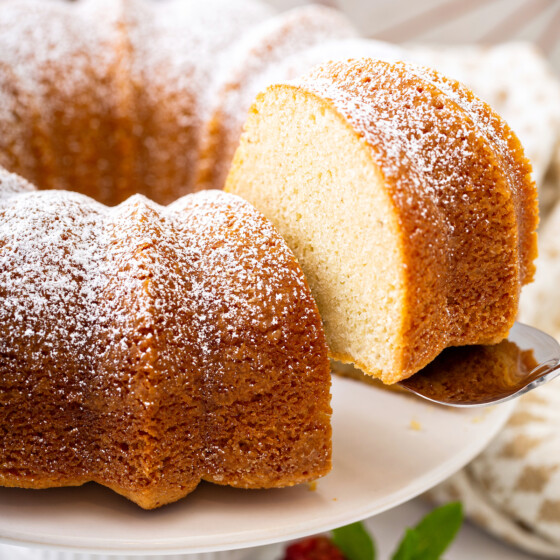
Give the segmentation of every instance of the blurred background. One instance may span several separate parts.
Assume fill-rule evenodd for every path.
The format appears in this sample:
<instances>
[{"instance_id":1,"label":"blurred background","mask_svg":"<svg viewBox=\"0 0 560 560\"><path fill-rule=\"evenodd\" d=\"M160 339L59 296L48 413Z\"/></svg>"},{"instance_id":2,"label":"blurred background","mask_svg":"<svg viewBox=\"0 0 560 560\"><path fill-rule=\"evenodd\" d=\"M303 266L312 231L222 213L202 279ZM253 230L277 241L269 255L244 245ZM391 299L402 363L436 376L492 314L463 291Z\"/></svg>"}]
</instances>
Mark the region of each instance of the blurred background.
<instances>
[{"instance_id":1,"label":"blurred background","mask_svg":"<svg viewBox=\"0 0 560 560\"><path fill-rule=\"evenodd\" d=\"M556 73L560 74L560 2L556 0L425 0L421 2L409 0L324 0L316 3L339 9L348 16L364 36L392 42L416 42L455 45L465 43L494 44L513 40L530 41L549 59ZM305 4L305 0L267 0L280 9L286 9Z\"/></svg>"}]
</instances>

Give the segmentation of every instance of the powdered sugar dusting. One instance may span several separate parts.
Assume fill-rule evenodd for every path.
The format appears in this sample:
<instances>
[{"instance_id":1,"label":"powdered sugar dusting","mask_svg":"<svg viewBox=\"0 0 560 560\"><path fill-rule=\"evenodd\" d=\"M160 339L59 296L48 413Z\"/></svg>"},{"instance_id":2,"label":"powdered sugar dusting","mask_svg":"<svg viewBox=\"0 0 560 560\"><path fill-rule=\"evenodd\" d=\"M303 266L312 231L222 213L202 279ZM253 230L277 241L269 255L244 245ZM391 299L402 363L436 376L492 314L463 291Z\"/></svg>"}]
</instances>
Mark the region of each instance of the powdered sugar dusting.
<instances>
[{"instance_id":1,"label":"powdered sugar dusting","mask_svg":"<svg viewBox=\"0 0 560 560\"><path fill-rule=\"evenodd\" d=\"M545 58L533 43L513 42L491 45L464 45L454 46L412 45L407 47L408 59L436 69L444 75L467 85L475 94L488 103L500 115L506 118L509 125L519 137L532 164L536 183L540 187L554 150L556 135L560 121L560 86Z\"/></svg>"},{"instance_id":2,"label":"powdered sugar dusting","mask_svg":"<svg viewBox=\"0 0 560 560\"><path fill-rule=\"evenodd\" d=\"M36 191L36 189L32 184L15 174L7 172L0 168L0 200L9 198L17 194Z\"/></svg>"},{"instance_id":3,"label":"powdered sugar dusting","mask_svg":"<svg viewBox=\"0 0 560 560\"><path fill-rule=\"evenodd\" d=\"M273 11L262 3L249 0L230 2L226 0L214 0L202 2L174 0L157 7L140 0L135 0L127 12L125 26L131 49L129 74L133 87L135 110L138 117L134 131L140 150L138 166L145 168L140 174L149 188L144 192L159 201L168 203L181 195L193 190L202 132L209 115L209 107L221 78L221 61L237 41L241 33L272 15Z\"/></svg>"},{"instance_id":4,"label":"powdered sugar dusting","mask_svg":"<svg viewBox=\"0 0 560 560\"><path fill-rule=\"evenodd\" d=\"M209 191L181 198L169 207L162 207L137 194L115 208L108 208L80 194L61 191L34 191L32 186L14 175L2 172L0 179L0 284L3 304L0 308L0 325L12 324L11 334L2 338L2 352L10 353L20 335L30 332L41 342L39 351L55 347L63 341L84 354L93 335L89 330L97 323L107 323L108 309L100 296L117 278L125 286L113 288L112 300L130 302L130 291L141 290L143 276L136 267L145 266L134 256L136 248L158 244L154 255L172 255L176 261L172 267L161 257L150 263L152 276L169 284L182 297L172 303L179 306L176 316L190 316L189 328L195 332L201 355L209 355L220 346L224 325L234 343L250 344L247 328L282 329L283 319L294 313L298 301L311 302L305 281L290 252L271 224L247 203L237 197L217 191ZM149 301L149 307L135 312L156 315L165 302ZM155 239L145 224L159 223L160 235ZM177 320L177 340L186 339L181 329L187 327ZM110 320L121 327L130 321L130 316L118 321L112 315ZM115 339L123 336L122 332L114 332ZM169 297L164 288L159 297ZM30 355L31 362L39 357Z\"/></svg>"}]
</instances>

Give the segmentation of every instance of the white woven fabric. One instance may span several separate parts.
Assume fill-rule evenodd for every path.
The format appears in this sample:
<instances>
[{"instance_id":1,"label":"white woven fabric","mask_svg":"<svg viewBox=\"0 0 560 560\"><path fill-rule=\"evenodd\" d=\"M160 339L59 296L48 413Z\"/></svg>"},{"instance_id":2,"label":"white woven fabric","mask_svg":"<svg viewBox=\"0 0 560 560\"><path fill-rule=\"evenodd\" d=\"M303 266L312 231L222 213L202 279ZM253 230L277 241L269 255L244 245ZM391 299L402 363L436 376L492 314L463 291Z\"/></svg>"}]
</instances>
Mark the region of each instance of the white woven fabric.
<instances>
[{"instance_id":1,"label":"white woven fabric","mask_svg":"<svg viewBox=\"0 0 560 560\"><path fill-rule=\"evenodd\" d=\"M526 551L543 557L560 558L560 381L555 381L521 398L515 411L505 428L482 454L465 469L431 491L428 495L438 503L459 499L463 503L466 515L472 520L500 538Z\"/></svg>"},{"instance_id":2,"label":"white woven fabric","mask_svg":"<svg viewBox=\"0 0 560 560\"><path fill-rule=\"evenodd\" d=\"M558 204L540 228L539 235L539 256L536 262L537 270L534 282L523 289L521 300L519 317L521 321L536 326L560 340L560 208L560 204ZM557 452L560 456L560 446Z\"/></svg>"}]
</instances>

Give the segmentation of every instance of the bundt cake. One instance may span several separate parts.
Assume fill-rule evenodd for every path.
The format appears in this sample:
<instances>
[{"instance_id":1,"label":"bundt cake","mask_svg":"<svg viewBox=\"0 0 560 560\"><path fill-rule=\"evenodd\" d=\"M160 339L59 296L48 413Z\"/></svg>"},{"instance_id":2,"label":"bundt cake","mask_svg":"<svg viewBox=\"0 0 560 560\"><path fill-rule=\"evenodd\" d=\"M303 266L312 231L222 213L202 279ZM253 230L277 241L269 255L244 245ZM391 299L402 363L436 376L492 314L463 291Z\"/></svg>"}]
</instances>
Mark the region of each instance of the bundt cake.
<instances>
[{"instance_id":1,"label":"bundt cake","mask_svg":"<svg viewBox=\"0 0 560 560\"><path fill-rule=\"evenodd\" d=\"M327 63L301 79L271 86L257 97L251 111L225 187L249 201L274 223L302 265L323 320L332 358L353 364L389 384L414 374L448 346L496 343L506 336L515 319L521 286L532 279L536 251L537 201L530 166L515 135L490 108L457 83L440 77L436 72L401 63L366 60Z\"/></svg>"},{"instance_id":2,"label":"bundt cake","mask_svg":"<svg viewBox=\"0 0 560 560\"><path fill-rule=\"evenodd\" d=\"M216 192L182 195L210 187L222 187L247 109L257 91L270 82L288 80L324 59L363 55L399 58L398 50L360 39L342 15L321 6L304 7L275 18L273 9L253 0L166 0L83 0L74 3L5 0L0 11L0 167L0 185L0 481L1 485L40 488L98 481L149 509L181 498L203 480L247 488L287 486L322 476L330 468L329 375L326 341L316 306L297 262L277 232L259 212L236 196ZM494 113L460 86L424 69L366 61L329 64L294 82L275 85L257 98L227 186L251 202L275 223L299 259L321 311L332 356L355 364L389 384L414 373L449 345L499 341L507 332L515 316L520 286L531 278L536 226L535 194L528 165L516 138Z\"/></svg>"},{"instance_id":3,"label":"bundt cake","mask_svg":"<svg viewBox=\"0 0 560 560\"><path fill-rule=\"evenodd\" d=\"M298 264L280 236L265 218L240 198L216 190L189 195L164 208L138 195L111 209L81 194L63 191L38 191L19 176L0 171L0 485L33 488L79 485L92 480L109 487L147 509L179 499L194 489L201 480L244 488L265 488L287 486L321 477L330 469L330 372L323 329L317 309Z\"/></svg>"}]
</instances>

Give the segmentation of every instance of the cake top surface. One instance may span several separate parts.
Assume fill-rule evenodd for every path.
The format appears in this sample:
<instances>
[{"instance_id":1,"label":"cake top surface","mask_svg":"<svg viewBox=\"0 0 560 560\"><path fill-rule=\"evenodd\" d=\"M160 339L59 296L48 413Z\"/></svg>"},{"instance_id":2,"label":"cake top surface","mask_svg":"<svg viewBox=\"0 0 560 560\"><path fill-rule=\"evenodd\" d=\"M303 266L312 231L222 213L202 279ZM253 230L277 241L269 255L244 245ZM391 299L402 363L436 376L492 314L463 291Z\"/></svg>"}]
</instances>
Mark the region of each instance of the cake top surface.
<instances>
[{"instance_id":1,"label":"cake top surface","mask_svg":"<svg viewBox=\"0 0 560 560\"><path fill-rule=\"evenodd\" d=\"M47 350L52 355L61 355L72 349L83 358L83 367L91 369L92 342L98 338L110 340L112 345L131 345L137 331L146 330L156 336L159 328L155 321L165 324L166 337L190 342L202 370L211 369L216 376L222 362L216 358L224 347L235 348L240 344L256 349L268 335L280 342L290 339L290 333L304 327L310 332L301 334L301 343L322 338L316 309L305 280L291 253L272 225L250 205L238 197L217 191L207 191L181 198L168 207L160 206L137 194L116 207L109 208L80 194L64 191L36 191L17 176L2 171L0 178L0 293L7 294L0 309L0 324L26 324L25 333L14 330L0 341L1 352L10 354L22 345L38 352L29 360L39 368ZM166 345L162 343L158 360L166 363Z\"/></svg>"}]
</instances>

